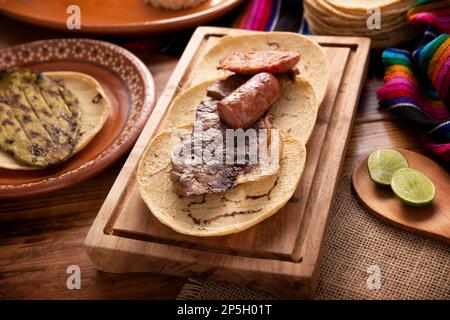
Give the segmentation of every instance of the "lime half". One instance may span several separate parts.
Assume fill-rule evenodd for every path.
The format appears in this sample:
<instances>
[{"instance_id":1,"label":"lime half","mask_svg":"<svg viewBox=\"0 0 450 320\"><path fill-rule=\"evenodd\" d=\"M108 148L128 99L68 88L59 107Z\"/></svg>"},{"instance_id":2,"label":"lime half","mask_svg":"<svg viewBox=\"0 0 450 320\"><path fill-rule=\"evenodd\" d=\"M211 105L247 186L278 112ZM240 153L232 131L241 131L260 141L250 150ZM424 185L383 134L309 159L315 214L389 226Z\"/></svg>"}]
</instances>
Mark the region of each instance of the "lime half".
<instances>
[{"instance_id":1,"label":"lime half","mask_svg":"<svg viewBox=\"0 0 450 320\"><path fill-rule=\"evenodd\" d=\"M390 185L392 177L396 171L402 168L408 168L408 163L404 156L399 152L395 150L391 149L381 149L371 153L368 159L368 167L370 178L375 182L379 184L386 185Z\"/></svg>"},{"instance_id":2,"label":"lime half","mask_svg":"<svg viewBox=\"0 0 450 320\"><path fill-rule=\"evenodd\" d=\"M409 168L403 168L394 173L391 182L391 187L396 196L404 203L407 205L416 207L423 206L431 202L435 196L435 186L427 176L416 170Z\"/></svg>"}]
</instances>

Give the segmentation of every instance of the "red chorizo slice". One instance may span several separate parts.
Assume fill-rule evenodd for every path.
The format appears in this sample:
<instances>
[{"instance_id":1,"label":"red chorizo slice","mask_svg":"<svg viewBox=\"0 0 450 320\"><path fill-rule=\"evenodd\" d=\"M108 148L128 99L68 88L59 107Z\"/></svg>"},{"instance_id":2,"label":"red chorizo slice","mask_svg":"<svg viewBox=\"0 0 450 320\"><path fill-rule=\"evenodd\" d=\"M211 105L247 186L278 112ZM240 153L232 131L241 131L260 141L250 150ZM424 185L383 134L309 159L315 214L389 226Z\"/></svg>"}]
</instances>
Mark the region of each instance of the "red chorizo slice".
<instances>
[{"instance_id":1,"label":"red chorizo slice","mask_svg":"<svg viewBox=\"0 0 450 320\"><path fill-rule=\"evenodd\" d=\"M257 51L253 52L234 52L222 59L219 63L218 69L222 69L241 74L256 74L262 72L267 72L275 74L285 73L293 69L300 60L300 53L291 51Z\"/></svg>"},{"instance_id":2,"label":"red chorizo slice","mask_svg":"<svg viewBox=\"0 0 450 320\"><path fill-rule=\"evenodd\" d=\"M264 113L276 99L278 97L280 90L280 86L276 77L269 73L260 73L255 75L242 85L230 94L218 102L217 108L220 119L229 126L236 129L239 128L245 129L263 115Z\"/></svg>"}]
</instances>

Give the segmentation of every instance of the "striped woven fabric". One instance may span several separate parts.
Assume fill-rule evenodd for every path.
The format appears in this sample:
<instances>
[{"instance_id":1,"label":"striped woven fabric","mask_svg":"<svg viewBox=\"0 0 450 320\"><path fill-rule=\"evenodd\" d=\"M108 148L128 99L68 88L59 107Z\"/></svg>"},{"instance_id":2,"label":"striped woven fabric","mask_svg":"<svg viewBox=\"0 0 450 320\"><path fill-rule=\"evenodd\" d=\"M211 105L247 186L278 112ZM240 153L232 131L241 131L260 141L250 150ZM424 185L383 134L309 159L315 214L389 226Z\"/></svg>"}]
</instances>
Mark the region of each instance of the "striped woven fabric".
<instances>
[{"instance_id":1,"label":"striped woven fabric","mask_svg":"<svg viewBox=\"0 0 450 320\"><path fill-rule=\"evenodd\" d=\"M308 34L308 30L306 22L303 18L303 10L302 1L280 0L249 0L246 5L232 25L232 27L242 29L264 31L283 31L298 32L304 34Z\"/></svg>"},{"instance_id":2,"label":"striped woven fabric","mask_svg":"<svg viewBox=\"0 0 450 320\"><path fill-rule=\"evenodd\" d=\"M434 29L437 33L448 33L450 26L450 5L448 0L419 0L408 12L408 20L413 27L420 31L424 32L430 29Z\"/></svg>"},{"instance_id":3,"label":"striped woven fabric","mask_svg":"<svg viewBox=\"0 0 450 320\"><path fill-rule=\"evenodd\" d=\"M385 68L384 85L377 92L380 105L390 110L401 118L406 120L423 132L421 136L427 149L445 160L450 161L450 69L450 6L450 1L421 0L408 11L408 18L412 26L423 32L424 36L417 49L412 52L405 50L389 48L383 52L382 57Z\"/></svg>"}]
</instances>

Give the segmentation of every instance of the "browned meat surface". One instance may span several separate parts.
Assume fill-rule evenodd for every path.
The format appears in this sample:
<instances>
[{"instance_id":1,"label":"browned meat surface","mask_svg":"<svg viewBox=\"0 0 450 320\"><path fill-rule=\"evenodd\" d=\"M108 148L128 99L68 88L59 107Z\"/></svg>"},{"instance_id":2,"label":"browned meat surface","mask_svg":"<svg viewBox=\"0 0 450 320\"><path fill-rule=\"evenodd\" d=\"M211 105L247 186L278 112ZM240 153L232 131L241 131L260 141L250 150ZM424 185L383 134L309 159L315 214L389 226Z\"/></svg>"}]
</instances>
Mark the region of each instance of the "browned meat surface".
<instances>
[{"instance_id":1,"label":"browned meat surface","mask_svg":"<svg viewBox=\"0 0 450 320\"><path fill-rule=\"evenodd\" d=\"M230 94L247 81L249 80L249 76L243 75L233 74L227 78L215 81L207 87L207 96L208 96L216 100L220 100L229 95Z\"/></svg>"},{"instance_id":2,"label":"browned meat surface","mask_svg":"<svg viewBox=\"0 0 450 320\"><path fill-rule=\"evenodd\" d=\"M183 138L183 142L176 147L172 155L172 165L171 179L175 184L175 190L178 195L185 196L198 195L225 191L235 186L236 182L236 177L239 171L238 167L219 164L215 165L210 163L205 163L204 159L200 159L201 162L197 164L192 164L185 162L185 157L182 153L182 150L189 150L195 155L193 148L197 142L202 148L206 147L213 138L213 136L208 136L207 130L212 129L218 129L221 133L225 132L226 127L220 120L216 111L217 101L202 101L197 108L196 121L201 121L203 129L201 135L196 135L190 134ZM200 142L196 141L195 139L202 141Z\"/></svg>"},{"instance_id":3,"label":"browned meat surface","mask_svg":"<svg viewBox=\"0 0 450 320\"><path fill-rule=\"evenodd\" d=\"M233 74L228 77L223 79L217 80L210 84L207 88L207 96L215 100L220 100L224 98L230 94L250 79L250 75ZM295 81L296 77L299 73L299 69L295 68L283 74L276 75L276 78L280 81L284 79L291 81Z\"/></svg>"},{"instance_id":4,"label":"browned meat surface","mask_svg":"<svg viewBox=\"0 0 450 320\"><path fill-rule=\"evenodd\" d=\"M232 128L240 128L245 129L263 115L265 112L276 99L278 97L280 90L280 86L277 79L272 74L263 72L255 75L249 80L223 99L219 101L217 108L220 119Z\"/></svg>"},{"instance_id":5,"label":"browned meat surface","mask_svg":"<svg viewBox=\"0 0 450 320\"><path fill-rule=\"evenodd\" d=\"M228 164L224 161L219 162L209 161L200 155L198 163L189 163L183 155L182 150L191 150L192 154L196 155L194 148L196 145L201 146L201 150L209 149L212 155L219 151L225 160L225 147L221 150L217 150L212 142L216 141L217 133L221 133L224 141L222 145L226 145L226 135L225 131L227 127L220 119L217 112L217 101L210 101L206 100L201 102L197 108L196 120L202 123L202 130L200 134L188 134L183 137L183 141L175 148L172 154L172 164L171 179L174 183L176 193L181 196L201 195L211 193L223 192L236 186L236 179L240 172L247 169L255 164L249 164L248 157L248 151L235 148L235 158L238 152L245 152L245 162L241 164ZM270 130L270 122L263 118L255 124L255 129L264 128Z\"/></svg>"},{"instance_id":6,"label":"browned meat surface","mask_svg":"<svg viewBox=\"0 0 450 320\"><path fill-rule=\"evenodd\" d=\"M296 64L300 61L300 53L289 51L257 51L255 52L234 52L221 60L219 64L218 69L228 70L240 74L256 74L262 72L267 72L275 74L285 73L294 68Z\"/></svg>"}]
</instances>

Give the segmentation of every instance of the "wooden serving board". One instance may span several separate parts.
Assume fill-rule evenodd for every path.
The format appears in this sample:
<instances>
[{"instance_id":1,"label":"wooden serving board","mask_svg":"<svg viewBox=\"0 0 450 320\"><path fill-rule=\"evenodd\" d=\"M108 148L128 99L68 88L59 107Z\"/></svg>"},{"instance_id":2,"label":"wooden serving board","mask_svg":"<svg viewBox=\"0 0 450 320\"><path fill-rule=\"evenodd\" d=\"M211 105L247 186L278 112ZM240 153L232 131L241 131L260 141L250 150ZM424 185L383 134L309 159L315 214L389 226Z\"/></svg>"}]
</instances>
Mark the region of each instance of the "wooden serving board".
<instances>
[{"instance_id":1,"label":"wooden serving board","mask_svg":"<svg viewBox=\"0 0 450 320\"><path fill-rule=\"evenodd\" d=\"M307 157L305 169L297 190L287 205L276 214L250 229L233 235L204 238L182 235L161 224L151 213L140 197L135 175L139 159L151 137L164 127L165 114L173 98L182 90L188 88L192 69L208 48L224 35L228 34L232 29L209 27L199 27L193 35L141 135L113 186L90 230L85 242L88 254L97 268L109 272L145 272L162 273L182 277L214 278L269 291L281 297L298 298L308 298L314 294L328 217L355 112L367 70L370 40L365 38L313 36L323 46L330 60L331 74L326 95L319 112L315 128L307 146Z\"/></svg>"}]
</instances>

